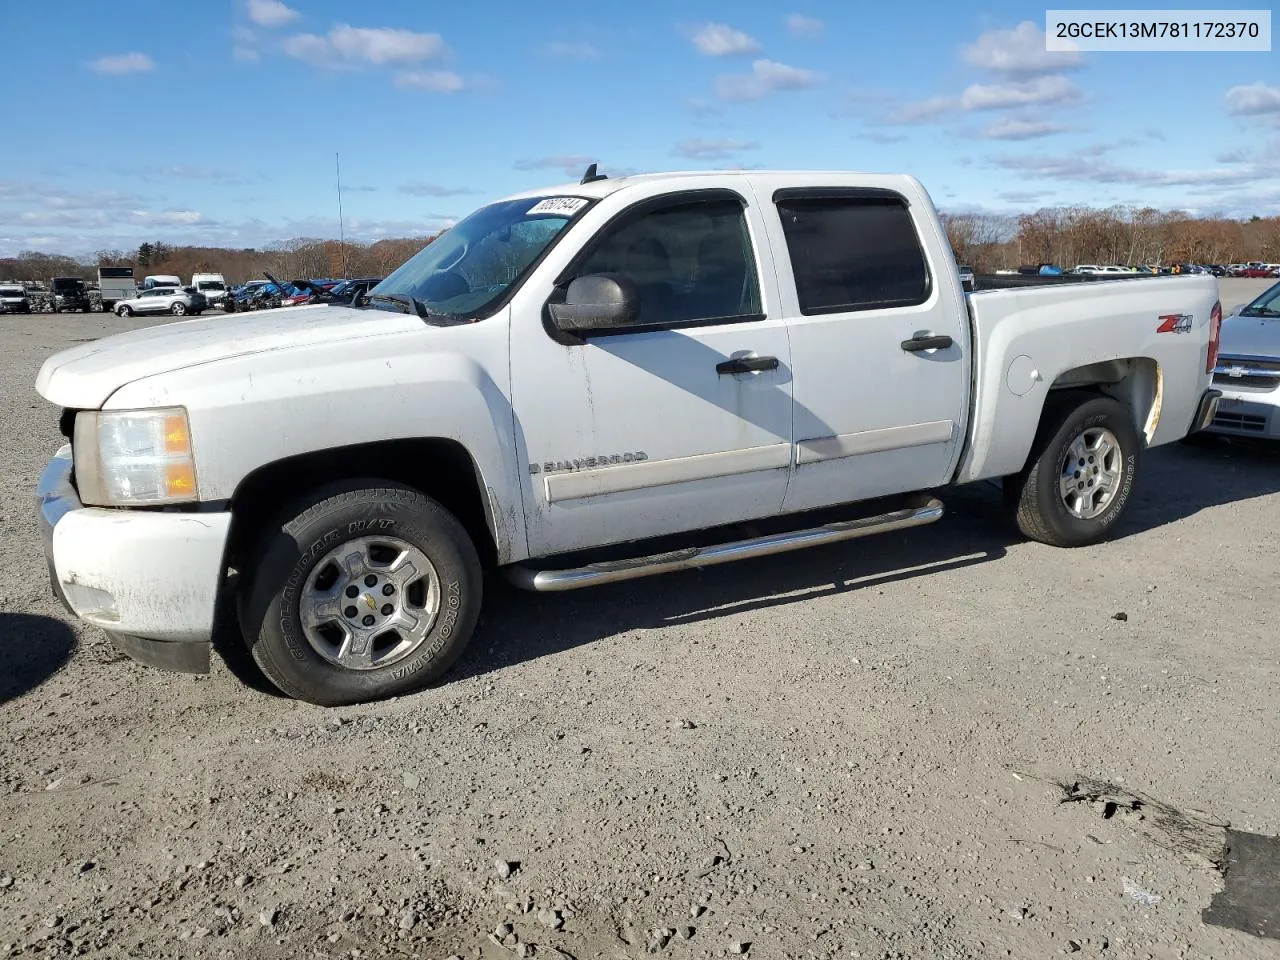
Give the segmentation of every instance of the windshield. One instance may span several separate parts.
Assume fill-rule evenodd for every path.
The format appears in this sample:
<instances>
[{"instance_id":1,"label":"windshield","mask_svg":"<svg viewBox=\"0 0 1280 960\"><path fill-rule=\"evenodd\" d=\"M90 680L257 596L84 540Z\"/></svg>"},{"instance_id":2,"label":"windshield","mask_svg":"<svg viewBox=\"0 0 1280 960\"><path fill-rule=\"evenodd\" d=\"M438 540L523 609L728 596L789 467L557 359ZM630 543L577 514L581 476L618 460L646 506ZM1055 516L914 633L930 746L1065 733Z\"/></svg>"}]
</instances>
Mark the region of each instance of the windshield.
<instances>
[{"instance_id":1,"label":"windshield","mask_svg":"<svg viewBox=\"0 0 1280 960\"><path fill-rule=\"evenodd\" d=\"M197 286L199 290L211 290L218 291L225 289L224 283L217 281L200 281Z\"/></svg>"},{"instance_id":2,"label":"windshield","mask_svg":"<svg viewBox=\"0 0 1280 960\"><path fill-rule=\"evenodd\" d=\"M517 283L571 221L591 203L580 197L535 197L496 203L481 208L450 228L370 291L371 298L381 294L413 297L433 313L471 317L483 316Z\"/></svg>"},{"instance_id":3,"label":"windshield","mask_svg":"<svg viewBox=\"0 0 1280 960\"><path fill-rule=\"evenodd\" d=\"M22 288L18 287L0 287L0 297L12 298L25 296Z\"/></svg>"},{"instance_id":4,"label":"windshield","mask_svg":"<svg viewBox=\"0 0 1280 960\"><path fill-rule=\"evenodd\" d=\"M52 289L57 292L72 291L76 291L84 289L84 283L81 279L67 278L57 278L52 281Z\"/></svg>"},{"instance_id":5,"label":"windshield","mask_svg":"<svg viewBox=\"0 0 1280 960\"><path fill-rule=\"evenodd\" d=\"M1239 313L1243 316L1255 316L1280 317L1280 283L1274 285L1253 301Z\"/></svg>"}]
</instances>

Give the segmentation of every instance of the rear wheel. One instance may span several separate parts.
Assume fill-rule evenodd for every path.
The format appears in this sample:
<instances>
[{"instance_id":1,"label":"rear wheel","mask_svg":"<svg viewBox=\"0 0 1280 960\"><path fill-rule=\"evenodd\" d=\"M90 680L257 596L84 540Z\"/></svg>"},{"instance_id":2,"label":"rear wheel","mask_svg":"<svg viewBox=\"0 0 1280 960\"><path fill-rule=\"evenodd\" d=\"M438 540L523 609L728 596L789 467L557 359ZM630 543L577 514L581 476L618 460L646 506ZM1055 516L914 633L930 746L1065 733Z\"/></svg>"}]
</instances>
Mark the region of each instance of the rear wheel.
<instances>
[{"instance_id":1,"label":"rear wheel","mask_svg":"<svg viewBox=\"0 0 1280 960\"><path fill-rule=\"evenodd\" d=\"M375 480L330 490L283 524L263 544L241 597L240 624L255 661L275 685L292 697L327 706L364 702L411 692L442 676L464 651L478 617L481 598L481 569L474 546L458 520L436 502L408 488L379 486Z\"/></svg>"},{"instance_id":2,"label":"rear wheel","mask_svg":"<svg viewBox=\"0 0 1280 960\"><path fill-rule=\"evenodd\" d=\"M1142 444L1128 409L1113 398L1074 393L1055 398L1046 410L1028 468L1010 483L1016 493L1018 527L1026 537L1051 545L1065 547L1086 545L1102 539L1125 511L1136 478Z\"/></svg>"}]
</instances>

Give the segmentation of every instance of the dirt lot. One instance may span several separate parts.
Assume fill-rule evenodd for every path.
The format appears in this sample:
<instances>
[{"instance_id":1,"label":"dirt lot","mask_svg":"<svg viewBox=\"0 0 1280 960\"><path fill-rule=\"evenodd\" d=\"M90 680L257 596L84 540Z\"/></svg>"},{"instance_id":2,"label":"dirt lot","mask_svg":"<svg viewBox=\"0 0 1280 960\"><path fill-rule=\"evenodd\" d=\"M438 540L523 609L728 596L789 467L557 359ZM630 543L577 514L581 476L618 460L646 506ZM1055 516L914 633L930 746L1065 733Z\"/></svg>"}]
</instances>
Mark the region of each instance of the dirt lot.
<instances>
[{"instance_id":1,"label":"dirt lot","mask_svg":"<svg viewBox=\"0 0 1280 960\"><path fill-rule=\"evenodd\" d=\"M989 487L952 493L948 518L932 528L746 564L563 596L524 595L493 581L477 639L448 682L416 696L367 707L325 711L244 686L219 658L210 677L169 675L122 660L96 631L71 623L50 595L30 498L36 477L58 442L54 413L31 389L39 362L68 343L125 328L112 316L0 318L6 453L0 472L5 551L0 571L0 956L553 958L754 956L827 958L1276 957L1278 942L1203 923L1200 914L1224 882L1212 863L1222 827L1280 835L1280 664L1275 625L1280 564L1280 452L1225 444L1168 447L1148 455L1135 504L1113 542L1068 553L1021 541ZM1081 802L1061 802L1076 782ZM1228 307L1247 295L1223 290Z\"/></svg>"}]
</instances>

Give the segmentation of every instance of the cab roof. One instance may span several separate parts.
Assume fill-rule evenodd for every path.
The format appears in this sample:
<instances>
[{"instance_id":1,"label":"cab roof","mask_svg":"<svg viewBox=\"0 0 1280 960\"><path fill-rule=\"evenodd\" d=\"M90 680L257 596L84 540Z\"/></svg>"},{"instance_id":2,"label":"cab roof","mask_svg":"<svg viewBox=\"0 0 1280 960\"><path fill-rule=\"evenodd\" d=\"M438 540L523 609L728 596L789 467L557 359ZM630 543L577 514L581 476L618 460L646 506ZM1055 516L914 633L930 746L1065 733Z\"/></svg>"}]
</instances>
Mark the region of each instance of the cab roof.
<instances>
[{"instance_id":1,"label":"cab roof","mask_svg":"<svg viewBox=\"0 0 1280 960\"><path fill-rule=\"evenodd\" d=\"M524 191L504 197L498 202L545 196L575 196L598 200L629 187L666 180L672 181L705 179L727 180L761 176L794 178L797 186L821 186L824 181L837 178L844 183L852 176L865 176L883 180L885 175L848 170L832 171L810 170L710 170L646 173L601 179L586 183L567 183Z\"/></svg>"}]
</instances>

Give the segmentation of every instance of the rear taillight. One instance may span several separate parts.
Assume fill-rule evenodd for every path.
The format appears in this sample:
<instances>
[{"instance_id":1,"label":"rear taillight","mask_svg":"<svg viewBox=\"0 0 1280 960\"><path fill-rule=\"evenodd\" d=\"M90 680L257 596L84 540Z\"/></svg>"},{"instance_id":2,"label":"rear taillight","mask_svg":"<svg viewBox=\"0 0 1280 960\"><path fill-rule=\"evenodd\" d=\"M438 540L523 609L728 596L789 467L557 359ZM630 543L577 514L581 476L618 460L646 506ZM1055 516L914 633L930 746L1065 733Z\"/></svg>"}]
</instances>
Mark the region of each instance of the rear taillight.
<instances>
[{"instance_id":1,"label":"rear taillight","mask_svg":"<svg viewBox=\"0 0 1280 960\"><path fill-rule=\"evenodd\" d=\"M1206 365L1206 373L1212 373L1217 364L1220 347L1220 335L1222 319L1222 310L1220 301L1217 301L1212 310L1210 320L1210 332Z\"/></svg>"}]
</instances>

